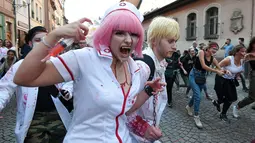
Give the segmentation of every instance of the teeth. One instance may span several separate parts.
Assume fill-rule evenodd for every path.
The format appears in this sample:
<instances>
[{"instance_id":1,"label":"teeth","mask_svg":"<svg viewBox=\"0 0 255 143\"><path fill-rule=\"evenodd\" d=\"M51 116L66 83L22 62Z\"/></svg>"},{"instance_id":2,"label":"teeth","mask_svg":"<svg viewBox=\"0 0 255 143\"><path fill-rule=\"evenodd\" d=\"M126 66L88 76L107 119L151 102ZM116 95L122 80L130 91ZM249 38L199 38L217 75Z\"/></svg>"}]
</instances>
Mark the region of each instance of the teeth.
<instances>
[{"instance_id":1,"label":"teeth","mask_svg":"<svg viewBox=\"0 0 255 143\"><path fill-rule=\"evenodd\" d=\"M120 47L123 49L132 49L129 47Z\"/></svg>"},{"instance_id":2,"label":"teeth","mask_svg":"<svg viewBox=\"0 0 255 143\"><path fill-rule=\"evenodd\" d=\"M121 51L125 52L124 51L130 52L131 51L131 47L121 47Z\"/></svg>"}]
</instances>

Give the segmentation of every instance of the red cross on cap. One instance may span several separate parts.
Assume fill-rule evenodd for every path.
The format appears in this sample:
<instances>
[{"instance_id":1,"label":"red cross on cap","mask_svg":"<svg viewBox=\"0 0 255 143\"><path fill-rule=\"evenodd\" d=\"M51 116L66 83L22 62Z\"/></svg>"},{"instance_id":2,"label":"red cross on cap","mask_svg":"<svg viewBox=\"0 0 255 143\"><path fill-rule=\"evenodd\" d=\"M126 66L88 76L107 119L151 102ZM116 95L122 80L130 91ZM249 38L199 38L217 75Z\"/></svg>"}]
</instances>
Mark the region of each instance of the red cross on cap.
<instances>
[{"instance_id":1,"label":"red cross on cap","mask_svg":"<svg viewBox=\"0 0 255 143\"><path fill-rule=\"evenodd\" d=\"M126 6L126 3L120 3L119 6Z\"/></svg>"},{"instance_id":2,"label":"red cross on cap","mask_svg":"<svg viewBox=\"0 0 255 143\"><path fill-rule=\"evenodd\" d=\"M110 53L110 49L104 49L105 54L106 53Z\"/></svg>"}]
</instances>

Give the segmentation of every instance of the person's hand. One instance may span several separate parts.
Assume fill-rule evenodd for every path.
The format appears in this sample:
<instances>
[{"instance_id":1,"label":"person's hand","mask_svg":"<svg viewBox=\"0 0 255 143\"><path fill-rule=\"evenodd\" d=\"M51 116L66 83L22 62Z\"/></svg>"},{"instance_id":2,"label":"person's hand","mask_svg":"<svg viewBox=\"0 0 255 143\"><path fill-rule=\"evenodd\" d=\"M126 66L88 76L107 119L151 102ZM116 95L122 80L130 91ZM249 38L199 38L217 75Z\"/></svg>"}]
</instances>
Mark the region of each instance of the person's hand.
<instances>
[{"instance_id":1,"label":"person's hand","mask_svg":"<svg viewBox=\"0 0 255 143\"><path fill-rule=\"evenodd\" d=\"M217 70L216 74L217 73L220 77L221 76L225 74L224 70Z\"/></svg>"},{"instance_id":2,"label":"person's hand","mask_svg":"<svg viewBox=\"0 0 255 143\"><path fill-rule=\"evenodd\" d=\"M244 58L244 61L250 61L250 59L255 58L255 53L247 53Z\"/></svg>"},{"instance_id":3,"label":"person's hand","mask_svg":"<svg viewBox=\"0 0 255 143\"><path fill-rule=\"evenodd\" d=\"M159 81L162 79L158 77L159 78L154 79L156 80L150 81L148 81L147 80L146 85L149 85L153 90L152 94L156 95L157 94L160 92L161 92L165 89L162 87L166 86L166 83L164 82Z\"/></svg>"},{"instance_id":4,"label":"person's hand","mask_svg":"<svg viewBox=\"0 0 255 143\"><path fill-rule=\"evenodd\" d=\"M160 138L162 135L162 133L160 129L156 127L152 126L149 126L146 131L144 137L146 139L150 141L154 141L160 139Z\"/></svg>"},{"instance_id":5,"label":"person's hand","mask_svg":"<svg viewBox=\"0 0 255 143\"><path fill-rule=\"evenodd\" d=\"M184 65L180 62L178 63L181 68L182 66Z\"/></svg>"},{"instance_id":6,"label":"person's hand","mask_svg":"<svg viewBox=\"0 0 255 143\"><path fill-rule=\"evenodd\" d=\"M88 23L93 24L90 19L86 18L83 18L77 21L63 26L56 29L50 33L48 34L51 35L57 41L62 38L74 38L75 40L76 41L85 40L85 36L88 34L89 30L89 28L82 24L85 22L90 22Z\"/></svg>"},{"instance_id":7,"label":"person's hand","mask_svg":"<svg viewBox=\"0 0 255 143\"><path fill-rule=\"evenodd\" d=\"M186 70L183 70L184 74L187 75L188 74Z\"/></svg>"},{"instance_id":8,"label":"person's hand","mask_svg":"<svg viewBox=\"0 0 255 143\"><path fill-rule=\"evenodd\" d=\"M231 77L232 73L228 70L224 70L224 73L230 75Z\"/></svg>"}]
</instances>

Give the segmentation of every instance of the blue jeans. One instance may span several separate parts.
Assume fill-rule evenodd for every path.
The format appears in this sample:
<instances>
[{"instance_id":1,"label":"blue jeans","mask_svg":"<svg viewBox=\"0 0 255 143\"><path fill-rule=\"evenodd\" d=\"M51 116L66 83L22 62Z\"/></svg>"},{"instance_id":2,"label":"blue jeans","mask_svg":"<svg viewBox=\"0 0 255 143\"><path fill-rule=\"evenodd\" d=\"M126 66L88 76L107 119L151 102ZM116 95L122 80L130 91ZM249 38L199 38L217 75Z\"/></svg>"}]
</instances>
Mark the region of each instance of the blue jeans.
<instances>
[{"instance_id":1,"label":"blue jeans","mask_svg":"<svg viewBox=\"0 0 255 143\"><path fill-rule=\"evenodd\" d=\"M206 73L203 73L193 68L190 73L189 77L189 81L191 89L192 89L193 93L192 97L189 102L189 107L192 107L194 104L194 114L197 115L198 115L200 103L201 97L201 93L202 89L206 88L205 87L205 84L200 85L196 84L195 80L195 76L205 76Z\"/></svg>"}]
</instances>

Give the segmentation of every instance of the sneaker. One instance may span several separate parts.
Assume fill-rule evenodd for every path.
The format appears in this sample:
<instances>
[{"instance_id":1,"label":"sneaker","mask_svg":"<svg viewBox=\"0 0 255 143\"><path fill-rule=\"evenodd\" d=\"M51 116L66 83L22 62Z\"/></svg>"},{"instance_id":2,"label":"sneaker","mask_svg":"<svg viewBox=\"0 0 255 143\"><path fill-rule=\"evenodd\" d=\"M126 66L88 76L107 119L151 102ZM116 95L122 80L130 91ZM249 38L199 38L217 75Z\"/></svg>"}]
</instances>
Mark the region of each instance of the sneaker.
<instances>
[{"instance_id":1,"label":"sneaker","mask_svg":"<svg viewBox=\"0 0 255 143\"><path fill-rule=\"evenodd\" d=\"M251 108L251 109L255 110L255 103Z\"/></svg>"},{"instance_id":2,"label":"sneaker","mask_svg":"<svg viewBox=\"0 0 255 143\"><path fill-rule=\"evenodd\" d=\"M233 107L233 117L238 118L239 117L238 112L237 106L235 104Z\"/></svg>"},{"instance_id":3,"label":"sneaker","mask_svg":"<svg viewBox=\"0 0 255 143\"><path fill-rule=\"evenodd\" d=\"M198 116L194 116L195 125L200 129L203 127L201 121L200 122L200 117Z\"/></svg>"},{"instance_id":4,"label":"sneaker","mask_svg":"<svg viewBox=\"0 0 255 143\"><path fill-rule=\"evenodd\" d=\"M189 98L190 97L189 94L186 93L186 98Z\"/></svg>"},{"instance_id":5,"label":"sneaker","mask_svg":"<svg viewBox=\"0 0 255 143\"><path fill-rule=\"evenodd\" d=\"M161 141L157 140L152 143L163 143Z\"/></svg>"},{"instance_id":6,"label":"sneaker","mask_svg":"<svg viewBox=\"0 0 255 143\"><path fill-rule=\"evenodd\" d=\"M215 106L218 112L222 111L221 110L220 106L216 100L212 100L213 105Z\"/></svg>"},{"instance_id":7,"label":"sneaker","mask_svg":"<svg viewBox=\"0 0 255 143\"><path fill-rule=\"evenodd\" d=\"M172 102L171 102L167 104L169 108L172 108L173 104L172 106Z\"/></svg>"},{"instance_id":8,"label":"sneaker","mask_svg":"<svg viewBox=\"0 0 255 143\"><path fill-rule=\"evenodd\" d=\"M185 107L189 116L193 116L192 110L191 107L190 108L188 104L186 107Z\"/></svg>"},{"instance_id":9,"label":"sneaker","mask_svg":"<svg viewBox=\"0 0 255 143\"><path fill-rule=\"evenodd\" d=\"M206 92L206 97L208 100L212 100L212 97L207 93Z\"/></svg>"},{"instance_id":10,"label":"sneaker","mask_svg":"<svg viewBox=\"0 0 255 143\"><path fill-rule=\"evenodd\" d=\"M226 114L220 114L220 119L225 122L229 122L229 119L228 119Z\"/></svg>"},{"instance_id":11,"label":"sneaker","mask_svg":"<svg viewBox=\"0 0 255 143\"><path fill-rule=\"evenodd\" d=\"M247 93L249 92L249 89L247 88L243 88L242 90Z\"/></svg>"}]
</instances>

